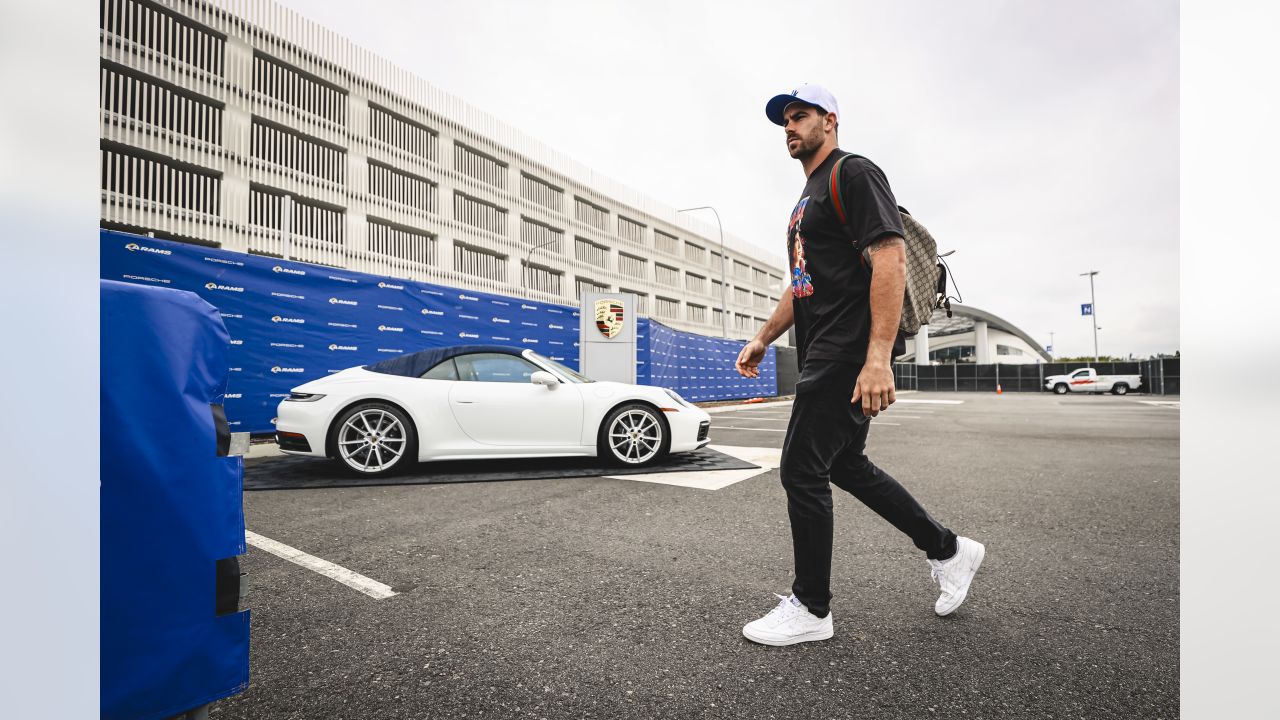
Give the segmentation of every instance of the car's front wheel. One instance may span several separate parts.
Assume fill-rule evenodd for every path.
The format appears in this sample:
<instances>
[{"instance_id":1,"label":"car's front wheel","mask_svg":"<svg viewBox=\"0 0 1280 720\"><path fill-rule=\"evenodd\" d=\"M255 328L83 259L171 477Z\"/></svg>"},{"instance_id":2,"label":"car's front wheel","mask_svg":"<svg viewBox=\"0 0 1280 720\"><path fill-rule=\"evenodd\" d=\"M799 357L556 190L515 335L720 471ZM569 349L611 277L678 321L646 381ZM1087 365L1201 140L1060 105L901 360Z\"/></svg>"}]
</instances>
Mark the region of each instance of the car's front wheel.
<instances>
[{"instance_id":1,"label":"car's front wheel","mask_svg":"<svg viewBox=\"0 0 1280 720\"><path fill-rule=\"evenodd\" d=\"M417 441L415 429L403 411L387 403L369 402L351 407L339 416L333 427L333 445L335 458L347 468L365 476L385 475L411 464L417 460Z\"/></svg>"},{"instance_id":2,"label":"car's front wheel","mask_svg":"<svg viewBox=\"0 0 1280 720\"><path fill-rule=\"evenodd\" d=\"M641 404L629 404L617 408L608 415L602 425L598 442L598 455L616 464L633 467L650 465L666 455L670 446L670 438L665 422L653 408Z\"/></svg>"},{"instance_id":3,"label":"car's front wheel","mask_svg":"<svg viewBox=\"0 0 1280 720\"><path fill-rule=\"evenodd\" d=\"M1056 394L1063 395L1068 392L1068 386L1064 383L1059 383L1054 386L1053 390Z\"/></svg>"}]
</instances>

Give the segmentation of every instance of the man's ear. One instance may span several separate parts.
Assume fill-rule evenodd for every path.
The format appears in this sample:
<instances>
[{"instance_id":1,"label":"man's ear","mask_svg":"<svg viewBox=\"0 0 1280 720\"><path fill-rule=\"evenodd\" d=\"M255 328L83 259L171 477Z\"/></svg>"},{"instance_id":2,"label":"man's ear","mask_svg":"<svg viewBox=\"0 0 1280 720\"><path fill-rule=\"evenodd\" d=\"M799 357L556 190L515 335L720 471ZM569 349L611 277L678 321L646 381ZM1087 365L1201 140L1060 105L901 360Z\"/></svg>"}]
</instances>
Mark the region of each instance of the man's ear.
<instances>
[{"instance_id":1,"label":"man's ear","mask_svg":"<svg viewBox=\"0 0 1280 720\"><path fill-rule=\"evenodd\" d=\"M828 132L835 133L838 126L838 118L836 114L829 111L827 114L823 116L824 120L824 130ZM829 120L829 125L827 124Z\"/></svg>"}]
</instances>

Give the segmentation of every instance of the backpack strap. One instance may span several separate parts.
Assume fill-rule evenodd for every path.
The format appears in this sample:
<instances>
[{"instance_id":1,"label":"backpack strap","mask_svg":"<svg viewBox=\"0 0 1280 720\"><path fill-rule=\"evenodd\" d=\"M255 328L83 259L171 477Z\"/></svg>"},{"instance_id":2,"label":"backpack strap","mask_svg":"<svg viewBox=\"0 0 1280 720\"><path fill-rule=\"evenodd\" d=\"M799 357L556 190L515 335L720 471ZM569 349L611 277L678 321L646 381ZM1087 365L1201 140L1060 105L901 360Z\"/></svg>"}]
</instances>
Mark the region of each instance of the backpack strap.
<instances>
[{"instance_id":1,"label":"backpack strap","mask_svg":"<svg viewBox=\"0 0 1280 720\"><path fill-rule=\"evenodd\" d=\"M843 164L848 159L849 155L844 155L838 159L834 165L829 178L830 194L835 210L837 216L841 225L846 226L848 222L847 215L843 207L842 194L842 181L840 175Z\"/></svg>"},{"instance_id":2,"label":"backpack strap","mask_svg":"<svg viewBox=\"0 0 1280 720\"><path fill-rule=\"evenodd\" d=\"M848 223L848 219L842 198L843 194L842 169L844 162L851 157L861 157L850 153L838 158L832 169L829 179L830 194L833 206L843 232L849 239L859 257L860 265L865 268L867 264L864 252L859 247L859 243Z\"/></svg>"}]
</instances>

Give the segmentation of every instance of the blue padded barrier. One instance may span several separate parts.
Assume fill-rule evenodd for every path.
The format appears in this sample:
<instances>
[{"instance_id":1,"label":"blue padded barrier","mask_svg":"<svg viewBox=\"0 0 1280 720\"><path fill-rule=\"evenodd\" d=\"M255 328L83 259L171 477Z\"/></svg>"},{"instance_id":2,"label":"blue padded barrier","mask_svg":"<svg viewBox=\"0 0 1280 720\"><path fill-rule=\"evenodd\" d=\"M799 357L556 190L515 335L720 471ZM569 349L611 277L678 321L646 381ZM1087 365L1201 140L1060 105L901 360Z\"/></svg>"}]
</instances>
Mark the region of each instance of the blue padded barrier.
<instances>
[{"instance_id":1,"label":"blue padded barrier","mask_svg":"<svg viewBox=\"0 0 1280 720\"><path fill-rule=\"evenodd\" d=\"M101 284L101 483L100 700L102 718L163 719L241 691L248 685L249 611L237 611L238 569L230 579L226 568L245 552L241 457L225 457L228 428L219 419L228 375L228 335L217 309L190 292L103 280Z\"/></svg>"}]
</instances>

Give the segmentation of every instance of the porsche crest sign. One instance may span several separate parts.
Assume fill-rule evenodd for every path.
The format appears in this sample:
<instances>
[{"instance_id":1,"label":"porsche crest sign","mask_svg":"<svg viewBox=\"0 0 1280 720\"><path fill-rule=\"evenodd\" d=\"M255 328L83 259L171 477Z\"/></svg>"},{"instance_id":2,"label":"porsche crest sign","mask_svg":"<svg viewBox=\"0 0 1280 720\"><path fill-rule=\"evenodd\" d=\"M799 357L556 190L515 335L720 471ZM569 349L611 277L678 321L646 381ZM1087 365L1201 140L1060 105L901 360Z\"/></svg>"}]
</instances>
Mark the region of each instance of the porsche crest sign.
<instances>
[{"instance_id":1,"label":"porsche crest sign","mask_svg":"<svg viewBox=\"0 0 1280 720\"><path fill-rule=\"evenodd\" d=\"M638 352L637 343L638 296L620 289L581 293L578 316L579 371L595 380L635 384L637 377Z\"/></svg>"},{"instance_id":2,"label":"porsche crest sign","mask_svg":"<svg viewBox=\"0 0 1280 720\"><path fill-rule=\"evenodd\" d=\"M594 305L596 327L605 338L612 339L625 327L624 306L622 300L605 298L596 300Z\"/></svg>"}]
</instances>

